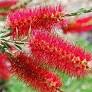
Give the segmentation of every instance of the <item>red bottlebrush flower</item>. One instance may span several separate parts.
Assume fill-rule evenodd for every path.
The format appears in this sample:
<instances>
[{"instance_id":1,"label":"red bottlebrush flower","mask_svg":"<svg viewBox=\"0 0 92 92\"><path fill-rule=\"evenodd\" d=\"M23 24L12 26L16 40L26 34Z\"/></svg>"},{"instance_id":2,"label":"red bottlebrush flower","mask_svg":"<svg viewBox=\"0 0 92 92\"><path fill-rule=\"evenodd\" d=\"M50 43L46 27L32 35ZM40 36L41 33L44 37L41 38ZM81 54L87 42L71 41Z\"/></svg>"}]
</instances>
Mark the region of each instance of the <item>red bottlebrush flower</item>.
<instances>
[{"instance_id":1,"label":"red bottlebrush flower","mask_svg":"<svg viewBox=\"0 0 92 92\"><path fill-rule=\"evenodd\" d=\"M7 64L8 62L7 63L7 58L5 54L0 54L0 80L8 80L10 76L10 74L9 69Z\"/></svg>"},{"instance_id":2,"label":"red bottlebrush flower","mask_svg":"<svg viewBox=\"0 0 92 92\"><path fill-rule=\"evenodd\" d=\"M33 30L38 29L36 30L40 29L43 29L50 32L52 28L52 27L56 25L57 27L61 27L65 25L66 24L66 20L62 18L61 19L61 15L65 14L63 12L62 6L59 5L54 7L53 6L49 6L43 7L32 9L24 9L18 10L14 12L9 14L8 17L8 23L9 25L12 29L12 33L13 37L16 37L16 35L20 36L24 36L28 34L30 30Z\"/></svg>"},{"instance_id":3,"label":"red bottlebrush flower","mask_svg":"<svg viewBox=\"0 0 92 92\"><path fill-rule=\"evenodd\" d=\"M91 31L92 29L92 16L88 16L90 17L86 17L78 19L73 22L68 24L67 26L63 28L65 33L70 32L82 32Z\"/></svg>"},{"instance_id":4,"label":"red bottlebrush flower","mask_svg":"<svg viewBox=\"0 0 92 92\"><path fill-rule=\"evenodd\" d=\"M17 74L19 78L24 80L27 84L32 86L37 89L41 92L57 92L57 90L61 85L61 83L58 77L52 73L45 69L37 65L36 64L34 60L31 56L27 56L26 54L22 53L21 53L16 56L15 57L15 58L10 59L11 63L11 67L12 65L11 69L13 73Z\"/></svg>"},{"instance_id":5,"label":"red bottlebrush flower","mask_svg":"<svg viewBox=\"0 0 92 92\"><path fill-rule=\"evenodd\" d=\"M16 4L18 0L1 0L0 3L0 8L8 8Z\"/></svg>"},{"instance_id":6,"label":"red bottlebrush flower","mask_svg":"<svg viewBox=\"0 0 92 92\"><path fill-rule=\"evenodd\" d=\"M39 63L45 63L49 65L53 66L63 71L64 72L69 74L70 75L76 76L79 77L83 76L87 73L88 67L88 65L87 65L90 60L91 62L91 55L88 53L84 52L84 50L83 50L79 47L73 45L63 40L62 38L56 37L52 35L47 33L38 32L37 31L34 35L33 39L29 42L30 46L28 47L30 48L32 52L36 59L37 58L39 61Z\"/></svg>"}]
</instances>

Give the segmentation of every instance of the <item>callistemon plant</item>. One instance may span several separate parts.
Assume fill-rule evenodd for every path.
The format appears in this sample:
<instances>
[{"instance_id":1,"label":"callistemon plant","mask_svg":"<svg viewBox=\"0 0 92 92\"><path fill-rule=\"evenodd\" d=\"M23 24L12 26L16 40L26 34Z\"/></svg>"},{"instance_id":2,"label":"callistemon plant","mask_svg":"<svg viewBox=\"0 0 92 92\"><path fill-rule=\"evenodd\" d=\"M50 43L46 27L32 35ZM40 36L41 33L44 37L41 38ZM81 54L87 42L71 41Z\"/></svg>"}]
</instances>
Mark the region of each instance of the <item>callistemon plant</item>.
<instances>
[{"instance_id":1,"label":"callistemon plant","mask_svg":"<svg viewBox=\"0 0 92 92\"><path fill-rule=\"evenodd\" d=\"M65 40L64 37L61 37L54 33L54 29L55 27L63 30L64 34L69 32L73 34L73 32L83 32L92 30L92 16L80 18L77 19L72 21L72 22L68 19L65 17L75 16L79 14L91 12L92 8L88 10L83 11L79 10L79 11L74 13L68 14L64 12L62 5L56 5L58 6L50 5L49 6L45 6L33 8L26 8L18 9L9 13L7 16L5 29L4 30L0 32L0 78L2 78L6 79L10 77L10 74L18 76L19 79L23 81L29 86L31 86L40 92L61 92L63 91L59 89L64 85L60 77L55 73L54 73L53 69L59 70L64 73L65 73L71 77L73 76L79 78L85 77L88 74L92 67L91 65L92 63L92 57L91 53L85 51L84 49ZM10 62L10 66L6 67L6 62Z\"/></svg>"}]
</instances>

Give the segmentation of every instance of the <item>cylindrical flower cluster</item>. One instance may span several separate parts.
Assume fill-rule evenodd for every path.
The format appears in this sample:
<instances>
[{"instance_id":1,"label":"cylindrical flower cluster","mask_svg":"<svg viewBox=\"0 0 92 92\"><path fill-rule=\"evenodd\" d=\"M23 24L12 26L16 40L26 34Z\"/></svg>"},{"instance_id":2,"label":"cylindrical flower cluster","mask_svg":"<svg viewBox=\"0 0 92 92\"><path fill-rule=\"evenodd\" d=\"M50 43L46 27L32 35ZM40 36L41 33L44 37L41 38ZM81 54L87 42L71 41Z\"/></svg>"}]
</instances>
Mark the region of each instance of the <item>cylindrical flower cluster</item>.
<instances>
[{"instance_id":1,"label":"cylindrical flower cluster","mask_svg":"<svg viewBox=\"0 0 92 92\"><path fill-rule=\"evenodd\" d=\"M19 55L15 56L14 58L10 59L11 63L11 69L14 74L18 75L18 77L27 83L27 84L32 86L37 89L41 92L57 92L58 88L63 84L60 82L60 80L56 75L49 71L45 69L38 65L37 66L34 60L31 56L27 56L26 54L20 52Z\"/></svg>"},{"instance_id":2,"label":"cylindrical flower cluster","mask_svg":"<svg viewBox=\"0 0 92 92\"><path fill-rule=\"evenodd\" d=\"M68 32L72 33L76 33L83 32L91 31L92 29L92 16L87 16L89 17L80 18L73 21L67 24L67 26L63 28L63 29L65 33L70 33Z\"/></svg>"},{"instance_id":3,"label":"cylindrical flower cluster","mask_svg":"<svg viewBox=\"0 0 92 92\"><path fill-rule=\"evenodd\" d=\"M87 63L91 61L91 59L92 59L90 54L89 53L85 53L84 50L83 50L79 47L73 45L68 42L64 41L63 38L56 37L52 35L47 33L38 32L37 31L34 35L33 39L29 42L30 46L29 47L31 50L33 55L39 60L41 60L38 62L42 63L46 63L57 68L58 68L64 72L72 76L76 76L79 77L83 76L87 73L88 67Z\"/></svg>"},{"instance_id":4,"label":"cylindrical flower cluster","mask_svg":"<svg viewBox=\"0 0 92 92\"><path fill-rule=\"evenodd\" d=\"M8 23L9 25L12 29L12 34L15 39L17 34L17 37L24 36L26 36L31 33L30 31L38 29L36 30L45 30L43 31L51 32L52 27L61 27L61 28L65 25L67 21L61 17L61 15L63 16L64 14L63 9L61 5L59 5L54 7L52 6L46 6L33 9L21 9L11 13L8 15Z\"/></svg>"}]
</instances>

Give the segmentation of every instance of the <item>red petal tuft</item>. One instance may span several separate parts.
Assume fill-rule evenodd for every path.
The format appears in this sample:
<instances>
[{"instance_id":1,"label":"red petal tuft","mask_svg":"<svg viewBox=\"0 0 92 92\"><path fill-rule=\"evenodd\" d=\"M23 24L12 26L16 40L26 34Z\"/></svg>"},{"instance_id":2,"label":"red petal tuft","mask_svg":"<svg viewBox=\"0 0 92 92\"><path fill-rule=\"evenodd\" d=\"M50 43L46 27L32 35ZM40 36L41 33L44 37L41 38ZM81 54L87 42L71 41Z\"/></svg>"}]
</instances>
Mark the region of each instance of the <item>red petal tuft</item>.
<instances>
[{"instance_id":1,"label":"red petal tuft","mask_svg":"<svg viewBox=\"0 0 92 92\"><path fill-rule=\"evenodd\" d=\"M60 17L60 16L64 14L63 11L62 6L59 5L54 7L53 6L39 7L40 8L30 9L24 9L18 10L14 12L9 14L8 17L9 26L12 28L12 33L13 37L16 37L16 35L19 36L26 36L29 32L29 31L37 29L37 30L40 29L50 32L52 28L52 27L56 25L57 27L61 27L64 26L65 22L66 24L66 20Z\"/></svg>"},{"instance_id":2,"label":"red petal tuft","mask_svg":"<svg viewBox=\"0 0 92 92\"><path fill-rule=\"evenodd\" d=\"M84 76L87 71L86 71L88 66L87 65L88 61L91 61L91 55L87 53L83 52L85 51L83 50L79 47L77 47L65 41L61 38L56 37L52 35L46 33L38 32L37 34L37 31L35 35L34 33L34 38L29 42L30 46L31 49L33 54L36 58L40 60L39 62L42 63L46 63L52 66L56 67L60 69L66 73L68 73L70 75L76 76L81 77L79 76ZM43 61L45 62L40 62Z\"/></svg>"},{"instance_id":3,"label":"red petal tuft","mask_svg":"<svg viewBox=\"0 0 92 92\"><path fill-rule=\"evenodd\" d=\"M13 73L17 74L20 79L24 80L27 84L32 86L37 89L41 92L58 92L56 91L61 85L61 83L58 77L52 73L48 71L43 68L42 68L34 63L35 61L31 58L33 57L26 56L25 54L21 53L19 55L14 58L11 59L11 61L12 69Z\"/></svg>"}]
</instances>

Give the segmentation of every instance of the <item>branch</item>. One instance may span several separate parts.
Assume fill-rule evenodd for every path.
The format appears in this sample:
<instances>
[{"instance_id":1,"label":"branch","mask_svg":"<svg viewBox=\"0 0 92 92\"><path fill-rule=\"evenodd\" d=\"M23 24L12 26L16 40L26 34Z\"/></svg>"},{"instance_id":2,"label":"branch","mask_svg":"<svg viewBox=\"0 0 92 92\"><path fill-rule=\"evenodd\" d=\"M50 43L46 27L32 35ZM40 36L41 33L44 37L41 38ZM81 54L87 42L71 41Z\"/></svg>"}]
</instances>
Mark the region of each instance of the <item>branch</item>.
<instances>
[{"instance_id":1,"label":"branch","mask_svg":"<svg viewBox=\"0 0 92 92\"><path fill-rule=\"evenodd\" d=\"M8 40L4 39L0 39L2 41L13 43L18 44L27 44L29 42L20 41Z\"/></svg>"},{"instance_id":2,"label":"branch","mask_svg":"<svg viewBox=\"0 0 92 92\"><path fill-rule=\"evenodd\" d=\"M69 13L71 14L66 14L61 17L63 17L76 16L87 13L91 13L92 11L92 7L88 9L82 8L75 12Z\"/></svg>"}]
</instances>

